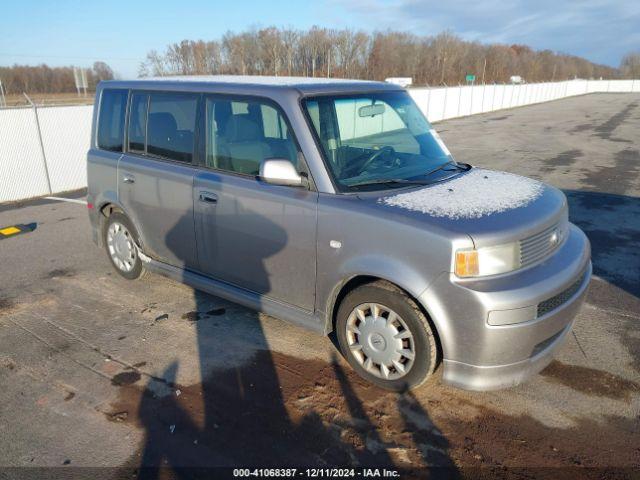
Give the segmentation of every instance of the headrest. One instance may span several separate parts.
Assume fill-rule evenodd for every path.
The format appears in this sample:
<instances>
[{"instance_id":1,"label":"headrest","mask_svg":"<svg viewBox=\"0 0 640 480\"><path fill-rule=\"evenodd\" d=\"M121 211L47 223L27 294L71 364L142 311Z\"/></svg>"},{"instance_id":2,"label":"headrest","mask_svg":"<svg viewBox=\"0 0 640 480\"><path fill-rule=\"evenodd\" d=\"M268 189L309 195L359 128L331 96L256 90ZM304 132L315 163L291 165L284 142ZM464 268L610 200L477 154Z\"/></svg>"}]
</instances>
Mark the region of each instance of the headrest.
<instances>
[{"instance_id":1,"label":"headrest","mask_svg":"<svg viewBox=\"0 0 640 480\"><path fill-rule=\"evenodd\" d=\"M246 114L242 114L238 115L232 115L228 121L225 130L225 135L227 142L264 141L263 134L259 125Z\"/></svg>"},{"instance_id":2,"label":"headrest","mask_svg":"<svg viewBox=\"0 0 640 480\"><path fill-rule=\"evenodd\" d=\"M150 113L148 117L148 126L149 136L155 138L163 138L164 140L173 139L177 132L177 124L173 114L166 112L159 112L157 113Z\"/></svg>"}]
</instances>

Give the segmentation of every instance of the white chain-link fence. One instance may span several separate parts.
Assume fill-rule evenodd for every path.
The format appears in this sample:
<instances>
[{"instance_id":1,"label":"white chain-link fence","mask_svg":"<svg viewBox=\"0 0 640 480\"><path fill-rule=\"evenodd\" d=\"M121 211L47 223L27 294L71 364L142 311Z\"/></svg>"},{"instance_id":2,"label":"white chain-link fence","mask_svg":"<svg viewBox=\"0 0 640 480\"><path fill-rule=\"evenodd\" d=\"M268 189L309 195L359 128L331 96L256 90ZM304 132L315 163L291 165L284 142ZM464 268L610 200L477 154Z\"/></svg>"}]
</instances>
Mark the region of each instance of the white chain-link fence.
<instances>
[{"instance_id":1,"label":"white chain-link fence","mask_svg":"<svg viewBox=\"0 0 640 480\"><path fill-rule=\"evenodd\" d=\"M86 187L86 155L89 145L93 106L88 105L72 106L53 106L0 108L0 202L14 201L34 197L53 194ZM435 122L447 119L543 102L578 95L597 92L640 92L640 80L575 80L571 81L513 85L485 85L427 88L411 88L409 92L431 122Z\"/></svg>"}]
</instances>

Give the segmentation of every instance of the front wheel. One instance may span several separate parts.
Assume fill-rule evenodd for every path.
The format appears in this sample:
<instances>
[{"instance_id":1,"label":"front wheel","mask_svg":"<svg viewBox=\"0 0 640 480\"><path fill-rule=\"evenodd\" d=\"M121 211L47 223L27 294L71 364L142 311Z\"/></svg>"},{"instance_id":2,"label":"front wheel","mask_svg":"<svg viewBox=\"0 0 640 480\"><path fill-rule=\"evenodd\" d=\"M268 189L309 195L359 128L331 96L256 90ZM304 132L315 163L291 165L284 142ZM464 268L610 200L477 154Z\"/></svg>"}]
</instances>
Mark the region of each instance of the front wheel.
<instances>
[{"instance_id":1,"label":"front wheel","mask_svg":"<svg viewBox=\"0 0 640 480\"><path fill-rule=\"evenodd\" d=\"M138 249L134 235L135 229L127 217L123 214L118 212L113 212L107 219L104 234L104 242L110 261L118 273L125 278L131 280L139 278L144 272L142 262L139 256Z\"/></svg>"},{"instance_id":2,"label":"front wheel","mask_svg":"<svg viewBox=\"0 0 640 480\"><path fill-rule=\"evenodd\" d=\"M336 334L342 353L357 373L367 380L383 388L394 391L403 391L420 385L434 372L437 360L437 349L433 332L428 320L413 300L400 290L385 282L376 282L359 287L348 294L340 304L336 321Z\"/></svg>"}]
</instances>

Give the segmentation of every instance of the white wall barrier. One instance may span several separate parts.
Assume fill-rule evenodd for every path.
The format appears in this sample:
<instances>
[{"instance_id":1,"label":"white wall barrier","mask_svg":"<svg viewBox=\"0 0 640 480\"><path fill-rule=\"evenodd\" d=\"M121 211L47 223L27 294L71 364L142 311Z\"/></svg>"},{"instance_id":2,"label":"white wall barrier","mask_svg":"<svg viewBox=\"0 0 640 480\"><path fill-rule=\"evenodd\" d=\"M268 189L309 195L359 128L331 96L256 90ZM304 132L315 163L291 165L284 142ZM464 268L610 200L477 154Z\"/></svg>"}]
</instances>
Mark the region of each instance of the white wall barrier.
<instances>
[{"instance_id":1,"label":"white wall barrier","mask_svg":"<svg viewBox=\"0 0 640 480\"><path fill-rule=\"evenodd\" d=\"M530 84L508 85L484 85L424 88L413 88L409 90L412 96L431 122L436 122L448 119L538 103L579 95L600 92L623 93L640 92L640 80L574 80L570 81Z\"/></svg>"},{"instance_id":2,"label":"white wall barrier","mask_svg":"<svg viewBox=\"0 0 640 480\"><path fill-rule=\"evenodd\" d=\"M77 106L25 107L0 109L0 202L13 201L83 188L87 186L86 167L86 153L89 148L89 143L93 105Z\"/></svg>"},{"instance_id":3,"label":"white wall barrier","mask_svg":"<svg viewBox=\"0 0 640 480\"><path fill-rule=\"evenodd\" d=\"M14 201L86 187L86 153L88 149L93 105L75 106L20 107L0 109L0 202ZM411 88L409 92L430 121L435 122L458 117L549 101L557 99L597 92L640 92L640 80L575 80L571 81L513 85L485 85L421 88ZM372 118L367 127L367 132L356 131L355 125L351 126L354 136L372 134L397 124L397 120L386 113L378 118Z\"/></svg>"}]
</instances>

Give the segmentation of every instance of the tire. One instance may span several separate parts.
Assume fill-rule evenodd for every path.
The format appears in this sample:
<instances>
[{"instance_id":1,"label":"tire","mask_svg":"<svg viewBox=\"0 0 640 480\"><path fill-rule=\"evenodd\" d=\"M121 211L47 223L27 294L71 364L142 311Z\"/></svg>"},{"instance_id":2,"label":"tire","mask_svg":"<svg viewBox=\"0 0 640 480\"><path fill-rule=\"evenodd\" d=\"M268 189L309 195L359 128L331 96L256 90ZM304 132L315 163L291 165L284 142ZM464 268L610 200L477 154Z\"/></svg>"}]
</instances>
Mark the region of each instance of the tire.
<instances>
[{"instance_id":1,"label":"tire","mask_svg":"<svg viewBox=\"0 0 640 480\"><path fill-rule=\"evenodd\" d=\"M145 272L142 262L138 253L137 241L138 236L134 226L124 214L119 212L113 212L106 220L103 232L103 239L107 255L112 265L118 274L129 280L133 280L142 277Z\"/></svg>"},{"instance_id":2,"label":"tire","mask_svg":"<svg viewBox=\"0 0 640 480\"><path fill-rule=\"evenodd\" d=\"M430 323L416 303L401 290L387 282L379 281L360 286L346 295L339 307L336 320L336 335L342 354L357 373L368 381L384 389L400 392L419 386L433 374L437 365L437 346ZM390 325L388 320L393 317Z\"/></svg>"}]
</instances>

